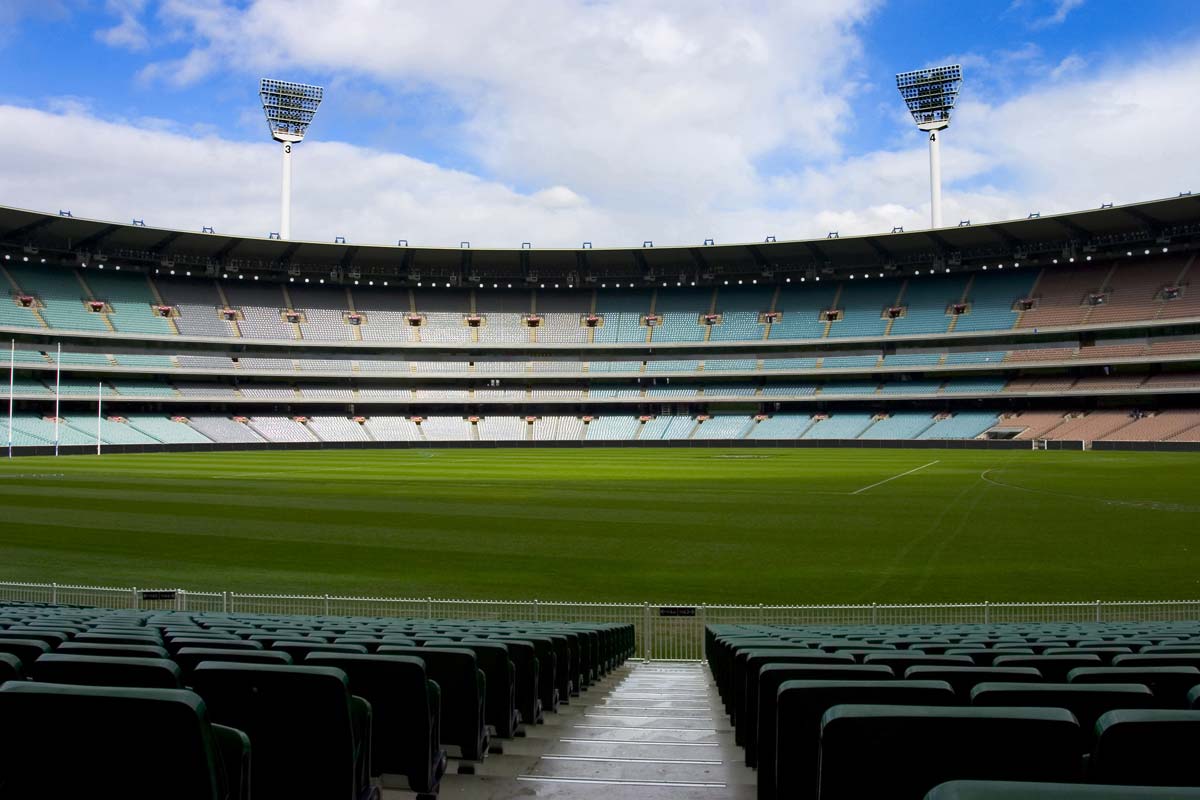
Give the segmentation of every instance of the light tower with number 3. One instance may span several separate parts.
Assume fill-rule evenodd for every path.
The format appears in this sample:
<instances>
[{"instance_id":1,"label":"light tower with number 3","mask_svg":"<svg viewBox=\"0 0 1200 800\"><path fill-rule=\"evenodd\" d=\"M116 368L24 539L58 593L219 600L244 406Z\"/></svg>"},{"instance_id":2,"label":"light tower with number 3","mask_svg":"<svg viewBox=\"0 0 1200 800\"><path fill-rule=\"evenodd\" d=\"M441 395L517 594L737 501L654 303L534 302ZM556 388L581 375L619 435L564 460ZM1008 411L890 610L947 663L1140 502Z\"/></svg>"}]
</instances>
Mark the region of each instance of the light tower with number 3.
<instances>
[{"instance_id":1,"label":"light tower with number 3","mask_svg":"<svg viewBox=\"0 0 1200 800\"><path fill-rule=\"evenodd\" d=\"M897 86L919 130L927 131L929 136L931 198L931 220L933 229L942 227L941 195L940 132L948 127L962 81L962 71L960 65L949 65L900 73L896 75Z\"/></svg>"},{"instance_id":2,"label":"light tower with number 3","mask_svg":"<svg viewBox=\"0 0 1200 800\"><path fill-rule=\"evenodd\" d=\"M283 155L280 238L285 240L290 238L291 155L293 145L303 140L308 126L312 121L323 97L322 87L264 78L260 83L260 96L273 140L283 143Z\"/></svg>"}]
</instances>

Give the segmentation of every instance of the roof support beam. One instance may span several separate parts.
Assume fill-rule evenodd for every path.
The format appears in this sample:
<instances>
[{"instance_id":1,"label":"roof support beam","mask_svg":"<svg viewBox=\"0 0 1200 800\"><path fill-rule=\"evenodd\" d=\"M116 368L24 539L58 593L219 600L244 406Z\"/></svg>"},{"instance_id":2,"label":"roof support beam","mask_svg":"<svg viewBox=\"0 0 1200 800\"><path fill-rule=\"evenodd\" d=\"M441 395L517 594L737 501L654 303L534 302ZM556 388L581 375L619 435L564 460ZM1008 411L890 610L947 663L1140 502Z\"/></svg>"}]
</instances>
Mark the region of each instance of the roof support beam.
<instances>
[{"instance_id":1,"label":"roof support beam","mask_svg":"<svg viewBox=\"0 0 1200 800\"><path fill-rule=\"evenodd\" d=\"M92 247L100 244L106 239L119 230L124 226L114 224L106 226L99 231L75 243L73 249L87 252Z\"/></svg>"}]
</instances>

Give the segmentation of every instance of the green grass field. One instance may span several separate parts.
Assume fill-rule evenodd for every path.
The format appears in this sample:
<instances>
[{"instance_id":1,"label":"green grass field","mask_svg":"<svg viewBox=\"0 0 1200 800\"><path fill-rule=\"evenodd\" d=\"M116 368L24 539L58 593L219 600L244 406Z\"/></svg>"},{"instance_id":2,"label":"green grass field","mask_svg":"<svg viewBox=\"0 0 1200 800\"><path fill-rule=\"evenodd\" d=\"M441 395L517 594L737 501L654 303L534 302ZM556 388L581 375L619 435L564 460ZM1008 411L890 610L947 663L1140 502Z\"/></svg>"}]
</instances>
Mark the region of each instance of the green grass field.
<instances>
[{"instance_id":1,"label":"green grass field","mask_svg":"<svg viewBox=\"0 0 1200 800\"><path fill-rule=\"evenodd\" d=\"M482 598L688 602L808 603L1195 598L1200 592L1200 454L813 450L523 450L395 451L118 455L15 459L0 463L0 579L243 591Z\"/></svg>"}]
</instances>

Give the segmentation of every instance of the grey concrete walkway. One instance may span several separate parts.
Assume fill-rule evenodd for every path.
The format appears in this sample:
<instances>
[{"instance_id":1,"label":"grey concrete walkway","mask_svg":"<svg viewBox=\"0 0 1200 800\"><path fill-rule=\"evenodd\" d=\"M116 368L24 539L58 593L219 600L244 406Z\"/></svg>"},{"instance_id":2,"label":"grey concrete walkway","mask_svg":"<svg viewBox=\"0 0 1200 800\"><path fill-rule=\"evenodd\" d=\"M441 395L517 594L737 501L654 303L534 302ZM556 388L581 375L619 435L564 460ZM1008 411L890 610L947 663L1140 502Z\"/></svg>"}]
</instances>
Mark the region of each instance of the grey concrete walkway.
<instances>
[{"instance_id":1,"label":"grey concrete walkway","mask_svg":"<svg viewBox=\"0 0 1200 800\"><path fill-rule=\"evenodd\" d=\"M699 664L652 662L625 665L553 714L547 714L545 725L525 727L526 737L501 741L504 753L490 755L473 775L446 774L440 795L447 800L508 800L512 798L551 798L555 800L613 800L620 797L635 800L749 800L754 797L754 772L744 766L744 752L733 744L733 733L707 669ZM413 797L412 793L389 790L384 795L387 800Z\"/></svg>"}]
</instances>

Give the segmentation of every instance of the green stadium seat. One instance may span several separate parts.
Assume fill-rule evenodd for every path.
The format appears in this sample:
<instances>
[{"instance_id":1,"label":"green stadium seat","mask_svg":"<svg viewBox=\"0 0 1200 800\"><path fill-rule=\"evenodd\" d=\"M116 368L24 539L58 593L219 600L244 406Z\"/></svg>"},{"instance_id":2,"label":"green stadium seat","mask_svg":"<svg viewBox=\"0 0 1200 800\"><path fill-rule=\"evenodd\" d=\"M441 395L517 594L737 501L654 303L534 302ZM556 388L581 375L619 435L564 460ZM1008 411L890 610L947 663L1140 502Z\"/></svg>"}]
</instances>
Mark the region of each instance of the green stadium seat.
<instances>
[{"instance_id":1,"label":"green stadium seat","mask_svg":"<svg viewBox=\"0 0 1200 800\"><path fill-rule=\"evenodd\" d=\"M1025 656L1015 655L998 658L993 662L993 666L998 667L1006 666L1015 667L1032 667L1038 669L1044 679L1050 682L1065 682L1067 675L1072 669L1086 667L1101 666L1102 662L1100 656L1093 654L1067 655L1048 655Z\"/></svg>"},{"instance_id":2,"label":"green stadium seat","mask_svg":"<svg viewBox=\"0 0 1200 800\"><path fill-rule=\"evenodd\" d=\"M835 706L826 711L821 723L820 800L873 797L921 797L939 783L958 778L987 780L1068 781L1079 779L1081 762L1077 748L1080 727L1068 710L1053 708L955 708L857 704Z\"/></svg>"},{"instance_id":3,"label":"green stadium seat","mask_svg":"<svg viewBox=\"0 0 1200 800\"><path fill-rule=\"evenodd\" d=\"M499 738L512 738L516 733L522 719L517 709L516 696L517 670L504 643L485 640L464 639L454 645L475 652L478 667L486 677L485 722L492 727Z\"/></svg>"},{"instance_id":4,"label":"green stadium seat","mask_svg":"<svg viewBox=\"0 0 1200 800\"><path fill-rule=\"evenodd\" d=\"M1200 711L1186 710L1114 710L1103 714L1096 723L1096 743L1091 757L1089 778L1095 782L1117 784L1200 787Z\"/></svg>"},{"instance_id":5,"label":"green stadium seat","mask_svg":"<svg viewBox=\"0 0 1200 800\"><path fill-rule=\"evenodd\" d=\"M1187 693L1187 707L1190 709L1200 709L1200 681L1198 681L1196 686L1192 687Z\"/></svg>"},{"instance_id":6,"label":"green stadium seat","mask_svg":"<svg viewBox=\"0 0 1200 800\"><path fill-rule=\"evenodd\" d=\"M1160 787L1021 782L1007 781L951 781L937 786L925 796L925 800L1027 800L1031 798L1043 798L1052 800L1200 800L1200 789L1183 787Z\"/></svg>"},{"instance_id":7,"label":"green stadium seat","mask_svg":"<svg viewBox=\"0 0 1200 800\"><path fill-rule=\"evenodd\" d=\"M0 653L0 685L11 680L24 680L24 670L22 661L15 655L8 653Z\"/></svg>"},{"instance_id":8,"label":"green stadium seat","mask_svg":"<svg viewBox=\"0 0 1200 800\"><path fill-rule=\"evenodd\" d=\"M1109 666L1116 656L1132 653L1131 648L1124 646L1090 646L1088 647L1060 647L1050 648L1044 651L1043 655L1058 655L1091 654L1099 656L1103 665Z\"/></svg>"},{"instance_id":9,"label":"green stadium seat","mask_svg":"<svg viewBox=\"0 0 1200 800\"><path fill-rule=\"evenodd\" d=\"M88 643L118 645L124 644L133 645L159 645L163 642L158 635L149 633L144 634L133 632L123 633L99 632L90 632L77 635L72 641L78 643Z\"/></svg>"},{"instance_id":10,"label":"green stadium seat","mask_svg":"<svg viewBox=\"0 0 1200 800\"><path fill-rule=\"evenodd\" d=\"M143 658L169 658L169 653L164 647L153 645L132 645L81 643L70 641L55 648L53 652L61 654L90 655L116 657Z\"/></svg>"},{"instance_id":11,"label":"green stadium seat","mask_svg":"<svg viewBox=\"0 0 1200 800\"><path fill-rule=\"evenodd\" d=\"M553 643L549 638L528 634L514 634L493 635L490 640L495 641L525 643L532 647L536 663L538 711L537 719L541 721L543 712L557 712L559 704L559 693L556 672L557 657ZM518 693L522 687L518 684Z\"/></svg>"},{"instance_id":12,"label":"green stadium seat","mask_svg":"<svg viewBox=\"0 0 1200 800\"><path fill-rule=\"evenodd\" d=\"M42 640L19 638L12 639L0 639L0 653L8 653L18 658L27 668L39 657L52 649Z\"/></svg>"},{"instance_id":13,"label":"green stadium seat","mask_svg":"<svg viewBox=\"0 0 1200 800\"><path fill-rule=\"evenodd\" d=\"M1138 653L1117 656L1112 661L1112 665L1118 667L1193 667L1200 668L1200 653Z\"/></svg>"},{"instance_id":14,"label":"green stadium seat","mask_svg":"<svg viewBox=\"0 0 1200 800\"><path fill-rule=\"evenodd\" d=\"M60 797L169 798L173 800L241 800L250 797L247 784L249 745L243 732L211 724L203 700L193 692L176 689L141 689L63 685L12 681L0 687L0 796L15 798Z\"/></svg>"},{"instance_id":15,"label":"green stadium seat","mask_svg":"<svg viewBox=\"0 0 1200 800\"><path fill-rule=\"evenodd\" d=\"M921 665L925 666L972 667L976 664L969 655L935 655L918 652L904 651L886 654L882 653L867 655L862 662L866 664L882 664L890 667L898 674L903 674L908 667Z\"/></svg>"},{"instance_id":16,"label":"green stadium seat","mask_svg":"<svg viewBox=\"0 0 1200 800\"><path fill-rule=\"evenodd\" d=\"M970 695L971 706L1012 707L1047 707L1064 708L1072 712L1079 723L1081 735L1080 748L1081 752L1091 748L1095 723L1101 715L1114 709L1150 709L1156 707L1157 702L1150 690L1142 684L1030 683L982 683L976 685Z\"/></svg>"},{"instance_id":17,"label":"green stadium seat","mask_svg":"<svg viewBox=\"0 0 1200 800\"><path fill-rule=\"evenodd\" d=\"M167 645L168 649L172 652L176 652L184 648L211 648L261 651L265 649L262 643L239 639L231 639L216 637L194 637L190 636L170 640Z\"/></svg>"},{"instance_id":18,"label":"green stadium seat","mask_svg":"<svg viewBox=\"0 0 1200 800\"><path fill-rule=\"evenodd\" d=\"M36 639L44 642L52 648L59 646L71 638L67 633L61 631L49 630L36 627L22 626L12 626L7 629L0 631L0 640L9 639Z\"/></svg>"},{"instance_id":19,"label":"green stadium seat","mask_svg":"<svg viewBox=\"0 0 1200 800\"><path fill-rule=\"evenodd\" d=\"M386 774L405 775L413 792L435 793L446 768L446 755L440 744L440 718L441 692L437 683L427 678L424 663L416 657L328 652L313 652L306 657L303 665L338 668L347 675L351 692L371 704L373 715L372 773L376 776Z\"/></svg>"},{"instance_id":20,"label":"green stadium seat","mask_svg":"<svg viewBox=\"0 0 1200 800\"><path fill-rule=\"evenodd\" d=\"M987 667L992 666L996 658L1008 655L1035 655L1032 649L1026 648L990 649L966 649L954 648L946 651L945 655L967 655L978 666Z\"/></svg>"},{"instance_id":21,"label":"green stadium seat","mask_svg":"<svg viewBox=\"0 0 1200 800\"><path fill-rule=\"evenodd\" d=\"M782 683L789 680L830 681L887 681L895 678L894 670L884 665L844 664L823 665L770 662L763 665L758 671L747 699L747 705L735 731L736 740L745 748L746 766L757 767L760 751L759 741L764 738L772 743L768 746L773 747L776 721L776 709L778 689Z\"/></svg>"},{"instance_id":22,"label":"green stadium seat","mask_svg":"<svg viewBox=\"0 0 1200 800\"><path fill-rule=\"evenodd\" d=\"M1068 673L1068 683L1138 683L1146 686L1153 692L1161 708L1186 708L1188 691L1200 681L1200 670L1195 667L1114 667L1077 668Z\"/></svg>"},{"instance_id":23,"label":"green stadium seat","mask_svg":"<svg viewBox=\"0 0 1200 800\"><path fill-rule=\"evenodd\" d=\"M441 736L443 745L457 747L464 760L481 761L487 752L490 738L485 721L486 678L478 668L476 654L469 649L432 647L402 647L389 645L379 648L379 655L401 655L419 658L424 662L427 676L438 684L441 689L442 706L441 713Z\"/></svg>"},{"instance_id":24,"label":"green stadium seat","mask_svg":"<svg viewBox=\"0 0 1200 800\"><path fill-rule=\"evenodd\" d=\"M740 723L740 719L751 699L757 697L754 684L759 669L766 663L821 664L827 665L840 664L852 665L856 663L852 655L845 653L834 653L808 648L756 648L737 651L733 664L733 671L729 695L724 698L727 711L735 727L735 733Z\"/></svg>"},{"instance_id":25,"label":"green stadium seat","mask_svg":"<svg viewBox=\"0 0 1200 800\"><path fill-rule=\"evenodd\" d=\"M951 685L963 704L968 703L972 689L977 684L987 682L1040 682L1043 676L1033 667L946 667L918 665L910 667L902 674L906 680L933 680L944 681Z\"/></svg>"},{"instance_id":26,"label":"green stadium seat","mask_svg":"<svg viewBox=\"0 0 1200 800\"><path fill-rule=\"evenodd\" d=\"M263 651L210 648L198 648L188 647L180 650L174 654L173 659L182 668L185 684L199 664L203 662L223 662L241 664L253 664L290 665L295 663L289 654L278 651Z\"/></svg>"},{"instance_id":27,"label":"green stadium seat","mask_svg":"<svg viewBox=\"0 0 1200 800\"><path fill-rule=\"evenodd\" d=\"M278 641L271 645L270 651L285 652L292 656L294 662L302 663L307 655L314 652L332 652L365 654L369 651L365 646L352 644L335 644L323 642L306 642Z\"/></svg>"},{"instance_id":28,"label":"green stadium seat","mask_svg":"<svg viewBox=\"0 0 1200 800\"><path fill-rule=\"evenodd\" d=\"M881 702L919 706L953 705L957 701L950 686L944 682L894 680L872 681L816 680L790 680L782 683L777 691L775 744L773 748L764 743L760 748L758 774L758 800L781 798L812 800L818 796L822 718L830 708L849 702Z\"/></svg>"},{"instance_id":29,"label":"green stadium seat","mask_svg":"<svg viewBox=\"0 0 1200 800\"><path fill-rule=\"evenodd\" d=\"M128 658L61 654L53 652L40 656L29 669L31 679L40 682L79 685L173 689L182 688L180 667L172 661L160 658Z\"/></svg>"},{"instance_id":30,"label":"green stadium seat","mask_svg":"<svg viewBox=\"0 0 1200 800\"><path fill-rule=\"evenodd\" d=\"M371 710L366 700L350 695L346 674L337 668L264 664L204 663L196 667L191 678L195 690L205 701L214 720L247 733L252 746L252 794L256 800L293 800L300 797L376 800L380 791L370 784Z\"/></svg>"},{"instance_id":31,"label":"green stadium seat","mask_svg":"<svg viewBox=\"0 0 1200 800\"><path fill-rule=\"evenodd\" d=\"M502 644L506 649L515 669L515 684L516 706L525 724L542 724L544 720L542 700L540 696L540 664L534 643L526 640L499 638L491 638L483 641Z\"/></svg>"}]
</instances>

